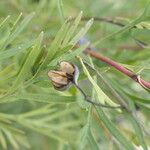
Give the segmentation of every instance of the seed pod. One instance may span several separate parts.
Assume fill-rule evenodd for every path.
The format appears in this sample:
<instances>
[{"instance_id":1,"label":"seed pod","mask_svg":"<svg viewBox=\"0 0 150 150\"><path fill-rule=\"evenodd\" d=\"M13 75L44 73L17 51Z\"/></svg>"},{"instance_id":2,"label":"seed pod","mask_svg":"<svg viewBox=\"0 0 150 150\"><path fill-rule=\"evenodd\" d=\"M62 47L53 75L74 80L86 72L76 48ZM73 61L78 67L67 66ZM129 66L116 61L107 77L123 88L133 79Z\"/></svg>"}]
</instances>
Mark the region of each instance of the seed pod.
<instances>
[{"instance_id":1,"label":"seed pod","mask_svg":"<svg viewBox=\"0 0 150 150\"><path fill-rule=\"evenodd\" d=\"M49 78L50 78L55 89L59 90L63 90L67 89L70 82L67 77L66 73L61 71L57 71L51 70L53 71L49 71L48 74Z\"/></svg>"},{"instance_id":2,"label":"seed pod","mask_svg":"<svg viewBox=\"0 0 150 150\"><path fill-rule=\"evenodd\" d=\"M58 71L56 70L49 71L48 74L49 77L52 82L53 85L55 89L60 90L66 90L71 84L72 83L77 84L77 80L79 75L79 72L78 67L71 63L64 61L63 60L60 64L60 69Z\"/></svg>"},{"instance_id":3,"label":"seed pod","mask_svg":"<svg viewBox=\"0 0 150 150\"><path fill-rule=\"evenodd\" d=\"M63 61L61 62L60 63L60 70L67 73L68 74L73 75L75 71L75 69L74 65L68 62L64 61Z\"/></svg>"},{"instance_id":4,"label":"seed pod","mask_svg":"<svg viewBox=\"0 0 150 150\"><path fill-rule=\"evenodd\" d=\"M60 70L67 73L69 79L69 76L71 78L72 77L71 81L72 79L72 83L73 81L76 85L77 83L77 82L79 75L79 70L77 66L69 62L63 61L60 63Z\"/></svg>"}]
</instances>

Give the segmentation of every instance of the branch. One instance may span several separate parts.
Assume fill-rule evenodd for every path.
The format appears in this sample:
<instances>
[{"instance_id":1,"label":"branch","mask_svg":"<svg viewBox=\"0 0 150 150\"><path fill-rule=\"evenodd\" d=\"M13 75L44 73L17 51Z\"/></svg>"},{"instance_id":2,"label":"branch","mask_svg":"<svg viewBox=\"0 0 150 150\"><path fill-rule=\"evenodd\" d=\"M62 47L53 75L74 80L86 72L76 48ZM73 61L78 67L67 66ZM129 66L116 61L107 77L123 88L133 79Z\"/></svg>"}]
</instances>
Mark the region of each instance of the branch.
<instances>
[{"instance_id":1,"label":"branch","mask_svg":"<svg viewBox=\"0 0 150 150\"><path fill-rule=\"evenodd\" d=\"M95 19L94 20L94 21L103 22L109 23L115 25L120 26L118 27L123 27L127 25L125 24L124 24L120 22L118 22L114 17L113 19L111 18L97 17L82 17L82 21L87 21L91 18ZM150 45L136 38L132 37L138 45L139 46L142 48L148 48L149 46ZM137 28L137 26L133 26L132 28Z\"/></svg>"},{"instance_id":2,"label":"branch","mask_svg":"<svg viewBox=\"0 0 150 150\"><path fill-rule=\"evenodd\" d=\"M119 22L114 19L110 18L98 17L91 17L94 18L94 21L99 21L97 22L101 21L99 22L105 22L115 25L122 27L126 26L125 25L123 23ZM90 17L82 17L82 21L86 21L90 19ZM135 26L132 28L137 28Z\"/></svg>"},{"instance_id":3,"label":"branch","mask_svg":"<svg viewBox=\"0 0 150 150\"><path fill-rule=\"evenodd\" d=\"M92 48L87 48L85 51L85 53L89 54L91 56L104 62L114 67L115 68L119 71L128 76L132 79L138 83L143 87L149 90L150 88L150 82L149 82L145 80L140 78L141 77L130 70L126 68L117 62L107 57L103 56L100 54L92 50L90 49Z\"/></svg>"}]
</instances>

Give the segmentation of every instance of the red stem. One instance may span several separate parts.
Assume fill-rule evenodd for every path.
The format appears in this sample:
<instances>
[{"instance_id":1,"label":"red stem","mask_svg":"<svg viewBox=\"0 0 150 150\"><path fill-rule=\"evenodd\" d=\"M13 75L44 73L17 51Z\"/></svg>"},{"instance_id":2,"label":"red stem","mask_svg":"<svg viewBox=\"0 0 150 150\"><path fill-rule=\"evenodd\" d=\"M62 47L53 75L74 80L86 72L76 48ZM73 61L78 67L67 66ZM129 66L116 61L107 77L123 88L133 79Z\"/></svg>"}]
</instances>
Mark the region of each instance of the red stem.
<instances>
[{"instance_id":1,"label":"red stem","mask_svg":"<svg viewBox=\"0 0 150 150\"><path fill-rule=\"evenodd\" d=\"M94 51L89 48L88 48L84 51L91 56L100 60L112 66L121 72L128 76L135 81L145 88L146 88L150 89L150 82L146 81L143 79L139 78L139 76L130 70L126 68L117 62L111 59L101 55L101 54L98 53Z\"/></svg>"}]
</instances>

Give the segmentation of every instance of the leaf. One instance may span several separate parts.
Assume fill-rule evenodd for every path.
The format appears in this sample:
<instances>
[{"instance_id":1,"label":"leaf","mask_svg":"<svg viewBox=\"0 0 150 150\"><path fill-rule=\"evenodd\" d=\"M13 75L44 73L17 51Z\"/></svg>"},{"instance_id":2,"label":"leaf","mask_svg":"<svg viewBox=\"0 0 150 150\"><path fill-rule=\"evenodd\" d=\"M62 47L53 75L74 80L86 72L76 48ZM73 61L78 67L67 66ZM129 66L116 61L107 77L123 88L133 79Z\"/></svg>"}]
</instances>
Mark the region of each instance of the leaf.
<instances>
[{"instance_id":1,"label":"leaf","mask_svg":"<svg viewBox=\"0 0 150 150\"><path fill-rule=\"evenodd\" d=\"M22 94L18 94L17 97L18 99L22 99L32 101L44 103L58 103L63 104L64 102L64 104L75 102L76 97L70 96L63 96L51 94L45 94L41 93L39 94L35 94L21 93Z\"/></svg>"},{"instance_id":2,"label":"leaf","mask_svg":"<svg viewBox=\"0 0 150 150\"><path fill-rule=\"evenodd\" d=\"M62 55L68 52L72 47L72 45L68 45L64 47L61 49L57 51L59 52L56 52L55 57L56 60L59 56L60 59L61 55Z\"/></svg>"},{"instance_id":3,"label":"leaf","mask_svg":"<svg viewBox=\"0 0 150 150\"><path fill-rule=\"evenodd\" d=\"M118 141L119 142L123 145L126 150L134 150L134 146L133 146L132 142L131 142L128 140L126 138L115 126L105 114L101 108L100 107L96 108L98 107L95 107L98 114L100 120L102 120L104 124L108 129L110 132Z\"/></svg>"},{"instance_id":4,"label":"leaf","mask_svg":"<svg viewBox=\"0 0 150 150\"><path fill-rule=\"evenodd\" d=\"M73 50L66 54L67 55L62 56L62 59L69 61L73 59L77 56L83 53L84 50L88 47L89 43L85 43L87 44L81 46L77 49Z\"/></svg>"},{"instance_id":5,"label":"leaf","mask_svg":"<svg viewBox=\"0 0 150 150\"><path fill-rule=\"evenodd\" d=\"M132 100L136 102L147 104L150 104L150 99L147 99L139 97L136 96L127 92L126 92L123 90L128 97Z\"/></svg>"},{"instance_id":6,"label":"leaf","mask_svg":"<svg viewBox=\"0 0 150 150\"><path fill-rule=\"evenodd\" d=\"M0 24L0 29L6 24L4 23L8 23L7 22L10 17L10 15L8 15Z\"/></svg>"},{"instance_id":7,"label":"leaf","mask_svg":"<svg viewBox=\"0 0 150 150\"><path fill-rule=\"evenodd\" d=\"M60 16L61 21L63 22L65 18L64 15L63 8L63 4L62 0L57 0L57 4Z\"/></svg>"},{"instance_id":8,"label":"leaf","mask_svg":"<svg viewBox=\"0 0 150 150\"><path fill-rule=\"evenodd\" d=\"M78 109L72 108L74 109L67 109L62 112L62 110L60 113L60 111L56 113L51 115L49 118L49 119L46 120L51 121L61 117L66 117L64 116L68 115L74 111Z\"/></svg>"},{"instance_id":9,"label":"leaf","mask_svg":"<svg viewBox=\"0 0 150 150\"><path fill-rule=\"evenodd\" d=\"M31 149L31 147L26 136L16 135L15 138L18 143L23 146L29 149L30 147Z\"/></svg>"},{"instance_id":10,"label":"leaf","mask_svg":"<svg viewBox=\"0 0 150 150\"><path fill-rule=\"evenodd\" d=\"M82 13L83 15L82 10L80 13L76 18L69 29L63 42L62 45L66 45L72 37L74 34L74 33L76 30L79 24L82 17Z\"/></svg>"},{"instance_id":11,"label":"leaf","mask_svg":"<svg viewBox=\"0 0 150 150\"><path fill-rule=\"evenodd\" d=\"M79 139L80 143L79 142L78 149L80 150L84 150L86 145L88 141L87 142L88 138L89 126L90 125L86 124L81 131L81 134Z\"/></svg>"},{"instance_id":12,"label":"leaf","mask_svg":"<svg viewBox=\"0 0 150 150\"><path fill-rule=\"evenodd\" d=\"M51 44L50 48L48 49L48 53L42 65L43 66L53 59L54 56L58 50L59 49L60 51L61 44L63 40L65 35L66 35L66 31L68 30L69 26L68 20L67 19L60 29L56 35L56 36L52 43Z\"/></svg>"},{"instance_id":13,"label":"leaf","mask_svg":"<svg viewBox=\"0 0 150 150\"><path fill-rule=\"evenodd\" d=\"M94 150L99 150L98 144L95 140L92 134L91 130L90 129L88 135L89 133L88 138L88 140L91 146L91 149Z\"/></svg>"},{"instance_id":14,"label":"leaf","mask_svg":"<svg viewBox=\"0 0 150 150\"><path fill-rule=\"evenodd\" d=\"M17 78L16 79L13 85L9 90L8 93L11 93L15 91L23 81L26 77L28 74L30 70L33 66L37 58L41 51L41 44L43 37L43 32L41 32L41 33L37 39L33 48L30 52L27 58L20 71Z\"/></svg>"},{"instance_id":15,"label":"leaf","mask_svg":"<svg viewBox=\"0 0 150 150\"><path fill-rule=\"evenodd\" d=\"M148 150L147 144L146 144L143 132L145 130L143 124L142 125L141 121L139 121L137 114L136 116L136 111L135 106L133 101L129 101L129 106L132 111L132 116L131 114L126 112L124 113L133 126L133 128L135 131L137 137L144 150Z\"/></svg>"},{"instance_id":16,"label":"leaf","mask_svg":"<svg viewBox=\"0 0 150 150\"><path fill-rule=\"evenodd\" d=\"M0 137L1 137L0 139L1 143L5 150L6 148L7 150L7 144L10 143L14 148L12 149L21 149L19 148L19 144L20 144L28 148L30 147L28 142L26 136L25 136L23 131L19 129L12 127L12 124L7 124L1 123L0 126L1 130L0 131ZM16 116L12 115L9 115L1 113L2 116L3 114L3 117L11 119L16 118L17 120ZM5 138L3 135L4 132ZM6 142L7 141L9 142Z\"/></svg>"},{"instance_id":17,"label":"leaf","mask_svg":"<svg viewBox=\"0 0 150 150\"><path fill-rule=\"evenodd\" d=\"M7 138L11 144L14 148L14 149L19 150L19 145L18 144L14 138L15 137L11 134L12 133L3 128L2 130L3 130Z\"/></svg>"},{"instance_id":18,"label":"leaf","mask_svg":"<svg viewBox=\"0 0 150 150\"><path fill-rule=\"evenodd\" d=\"M22 120L28 119L26 120L30 121L29 118L31 119L31 116L33 120L35 116L35 118L38 116L44 115L45 116L50 114L51 113L56 111L57 109L56 108L52 108L52 105L46 105L46 106L36 109L23 113L18 115L18 119L21 121ZM38 119L40 120L44 119L42 118Z\"/></svg>"},{"instance_id":19,"label":"leaf","mask_svg":"<svg viewBox=\"0 0 150 150\"><path fill-rule=\"evenodd\" d=\"M93 18L91 19L86 23L85 27L81 28L81 29L72 39L69 43L69 44L74 45L79 41L79 39L83 37L90 28L92 26L93 22Z\"/></svg>"},{"instance_id":20,"label":"leaf","mask_svg":"<svg viewBox=\"0 0 150 150\"><path fill-rule=\"evenodd\" d=\"M11 30L12 32L14 28L15 30L15 28L19 22L22 16L22 13L20 13L16 20L16 22L15 20L11 28Z\"/></svg>"},{"instance_id":21,"label":"leaf","mask_svg":"<svg viewBox=\"0 0 150 150\"><path fill-rule=\"evenodd\" d=\"M98 135L100 136L100 140L105 143L108 143L109 141L109 139L108 139L105 131L103 127L103 124L100 122L97 123L97 121L94 117L92 120L93 128L96 129L96 132L101 134Z\"/></svg>"},{"instance_id":22,"label":"leaf","mask_svg":"<svg viewBox=\"0 0 150 150\"><path fill-rule=\"evenodd\" d=\"M18 38L18 36L24 29L26 27L33 17L35 13L31 13L31 14L25 17L22 22L18 25L14 31L9 37L7 40L5 45L7 45L13 41L17 36Z\"/></svg>"},{"instance_id":23,"label":"leaf","mask_svg":"<svg viewBox=\"0 0 150 150\"><path fill-rule=\"evenodd\" d=\"M17 46L7 50L0 52L0 61L4 59L6 59L13 56L17 55L17 54L25 51L25 50L33 45L33 41L30 41L30 42L22 44L17 45Z\"/></svg>"},{"instance_id":24,"label":"leaf","mask_svg":"<svg viewBox=\"0 0 150 150\"><path fill-rule=\"evenodd\" d=\"M0 130L0 142L3 148L3 149L7 149L7 143L5 138L2 132Z\"/></svg>"},{"instance_id":25,"label":"leaf","mask_svg":"<svg viewBox=\"0 0 150 150\"><path fill-rule=\"evenodd\" d=\"M47 66L55 66L57 63L63 61L61 60L69 61L73 59L77 56L83 53L84 50L88 47L89 43L86 44L81 46L77 49L73 50L72 50L66 54L64 54L60 57L56 58L50 62L51 63Z\"/></svg>"},{"instance_id":26,"label":"leaf","mask_svg":"<svg viewBox=\"0 0 150 150\"><path fill-rule=\"evenodd\" d=\"M144 137L143 132L141 128L139 122L138 124L137 120L134 120L136 119L129 114L128 114L126 115L132 124L135 131L136 135L138 138L140 142L140 143L142 146L144 150L148 150Z\"/></svg>"},{"instance_id":27,"label":"leaf","mask_svg":"<svg viewBox=\"0 0 150 150\"><path fill-rule=\"evenodd\" d=\"M50 63L50 64L47 65L50 66L54 66L58 64L59 61L60 63L62 59L62 55L66 55L64 54L69 51L72 47L72 45L67 45L67 46L61 49L60 51L56 52L55 57Z\"/></svg>"},{"instance_id":28,"label":"leaf","mask_svg":"<svg viewBox=\"0 0 150 150\"><path fill-rule=\"evenodd\" d=\"M82 65L84 71L86 75L92 84L94 89L95 89L96 92L98 96L99 101L103 104L105 104L105 102L112 105L112 106L116 106L118 105L109 99L109 98L100 88L91 76L89 72L83 62L81 58L79 58L80 61Z\"/></svg>"},{"instance_id":29,"label":"leaf","mask_svg":"<svg viewBox=\"0 0 150 150\"><path fill-rule=\"evenodd\" d=\"M13 72L14 66L14 64L11 64L9 65L2 70L0 72L0 77L1 79L4 75L5 76L11 72Z\"/></svg>"},{"instance_id":30,"label":"leaf","mask_svg":"<svg viewBox=\"0 0 150 150\"><path fill-rule=\"evenodd\" d=\"M91 118L92 120L91 115L91 106L88 111L88 116L86 125L83 127L80 135L79 140L78 149L80 150L84 150L86 146L90 146L92 150L99 150L99 148L96 141L95 140L92 133L91 132Z\"/></svg>"},{"instance_id":31,"label":"leaf","mask_svg":"<svg viewBox=\"0 0 150 150\"><path fill-rule=\"evenodd\" d=\"M136 27L140 29L145 29L150 30L150 23L146 22L142 22L136 25Z\"/></svg>"},{"instance_id":32,"label":"leaf","mask_svg":"<svg viewBox=\"0 0 150 150\"><path fill-rule=\"evenodd\" d=\"M3 103L10 103L18 100L18 98L14 96L10 95L12 96L8 96L0 98L0 104Z\"/></svg>"}]
</instances>

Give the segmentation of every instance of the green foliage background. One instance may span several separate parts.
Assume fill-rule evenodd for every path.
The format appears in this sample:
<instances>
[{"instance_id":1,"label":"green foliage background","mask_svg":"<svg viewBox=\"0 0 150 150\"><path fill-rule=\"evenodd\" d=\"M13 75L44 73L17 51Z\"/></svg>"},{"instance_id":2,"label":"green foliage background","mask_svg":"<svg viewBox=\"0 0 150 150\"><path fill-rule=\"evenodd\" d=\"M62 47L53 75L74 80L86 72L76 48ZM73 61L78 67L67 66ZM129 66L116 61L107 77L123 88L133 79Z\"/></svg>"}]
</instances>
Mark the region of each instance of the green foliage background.
<instances>
[{"instance_id":1,"label":"green foliage background","mask_svg":"<svg viewBox=\"0 0 150 150\"><path fill-rule=\"evenodd\" d=\"M0 149L15 149L24 150L28 149L37 150L76 150L80 149L95 150L120 150L135 150L135 145L142 146L144 150L147 150L150 143L150 124L149 119L150 108L149 110L150 99L149 92L120 72L98 60L89 57L82 52L89 44L80 45L81 47L71 50L83 36L89 39L98 52L115 60L136 73L141 75L145 79L150 81L150 19L150 9L148 0L86 0L79 1L75 0L2 0L0 2ZM125 102L132 111L130 112L93 106L85 101L83 96L73 85L68 91L60 92L55 90L49 80L47 74L49 70L58 68L58 63L62 60L71 61L79 67L80 72L79 83L83 90L90 96L102 103L113 105L117 103L116 94ZM126 25L124 28L110 23L93 21L92 17L100 17L111 18ZM95 68L99 74L85 66L82 59L78 60L75 56L79 56L85 60ZM140 43L135 38L144 42L147 46L139 46ZM70 21L66 19L71 16L77 19ZM80 17L88 17L88 21L83 21Z\"/></svg>"}]
</instances>

